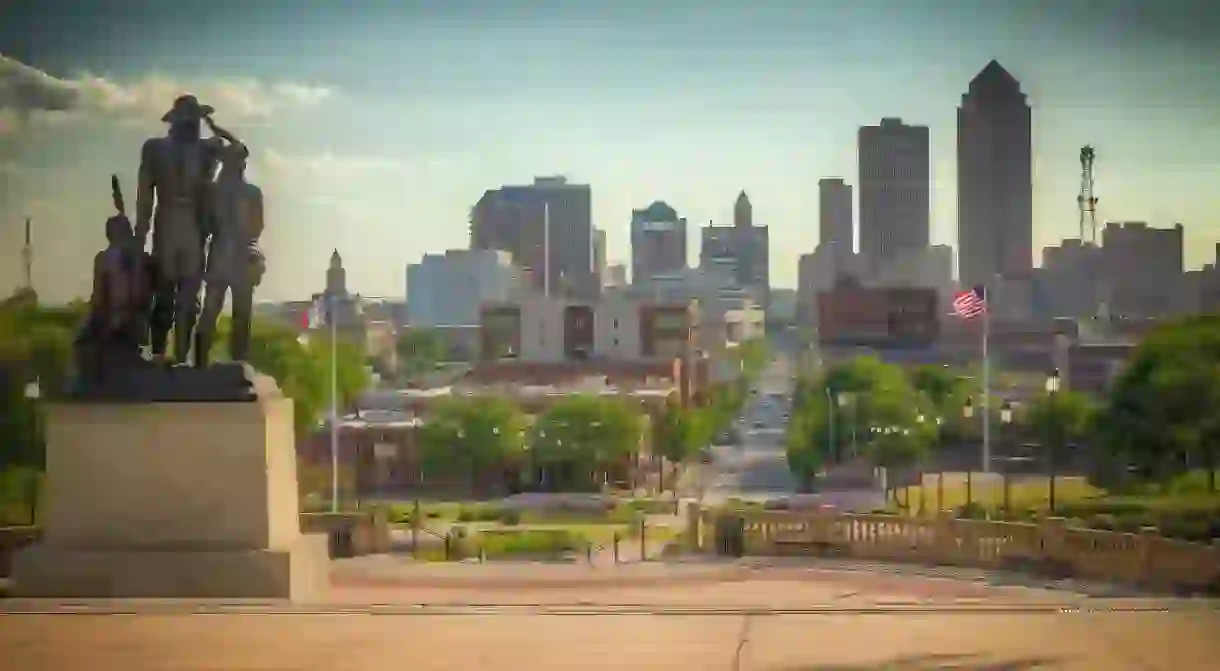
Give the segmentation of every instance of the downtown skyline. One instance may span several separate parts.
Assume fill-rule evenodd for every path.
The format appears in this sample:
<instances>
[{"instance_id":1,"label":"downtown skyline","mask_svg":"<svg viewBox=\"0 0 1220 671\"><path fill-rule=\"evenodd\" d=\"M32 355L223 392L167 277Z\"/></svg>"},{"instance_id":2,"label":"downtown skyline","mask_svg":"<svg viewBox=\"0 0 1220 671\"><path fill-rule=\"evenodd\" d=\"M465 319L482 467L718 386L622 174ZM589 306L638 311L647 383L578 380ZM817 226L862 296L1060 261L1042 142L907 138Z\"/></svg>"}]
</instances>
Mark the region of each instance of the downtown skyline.
<instances>
[{"instance_id":1,"label":"downtown skyline","mask_svg":"<svg viewBox=\"0 0 1220 671\"><path fill-rule=\"evenodd\" d=\"M275 38L232 52L249 28L190 36L168 15L148 15L144 28L175 33L175 47L139 46L119 29L116 40L132 43L126 50L89 50L89 41L50 40L36 52L0 28L0 141L0 172L5 180L0 218L0 288L18 283L23 215L35 217L36 286L51 301L85 293L88 273L64 273L100 248L109 173L118 172L131 193L139 139L164 132L157 119L178 92L196 92L254 148L251 178L268 192L268 279L260 299L293 299L318 289L331 248L343 251L353 289L367 295L399 295L403 269L423 254L468 246L468 211L484 190L556 173L592 187L594 225L608 232L610 262L627 261L631 211L662 199L676 208L692 227L688 260L698 256L696 226L730 223L736 193L749 192L757 223L771 227L773 284L795 286L797 257L818 244L818 179L838 176L857 186L856 129L892 116L931 129L931 243L956 245L956 108L971 78L993 57L1011 71L1029 94L1034 118L1034 264L1042 248L1075 235L1080 145L1096 145L1099 218L1186 225L1188 267L1211 259L1213 239L1220 238L1220 195L1205 186L1220 176L1208 147L1220 147L1215 115L1220 86L1188 71L1209 61L1204 45L1175 24L1146 22L1145 33L1179 31L1177 44L1156 50L1156 40L1119 51L1114 17L1074 22L1054 13L1018 16L1006 2L968 15L940 2L939 25L912 15L905 35L884 25L873 2L840 12L782 12L767 5L747 22L726 9L685 21L699 29L658 41L683 16L611 12L596 23L578 9L546 19L506 13L469 20L380 7L344 20L318 8L297 16L292 30L332 46L330 59L309 55L267 2L246 18ZM15 114L11 81L16 61L91 92L94 107L81 120ZM854 26L870 38L853 48L829 28ZM394 79L384 63L393 54L406 63ZM219 1L212 12L231 19L237 9ZM397 45L377 16L402 31ZM1083 79L1075 68L1087 61L1096 69ZM740 22L737 40L725 39Z\"/></svg>"}]
</instances>

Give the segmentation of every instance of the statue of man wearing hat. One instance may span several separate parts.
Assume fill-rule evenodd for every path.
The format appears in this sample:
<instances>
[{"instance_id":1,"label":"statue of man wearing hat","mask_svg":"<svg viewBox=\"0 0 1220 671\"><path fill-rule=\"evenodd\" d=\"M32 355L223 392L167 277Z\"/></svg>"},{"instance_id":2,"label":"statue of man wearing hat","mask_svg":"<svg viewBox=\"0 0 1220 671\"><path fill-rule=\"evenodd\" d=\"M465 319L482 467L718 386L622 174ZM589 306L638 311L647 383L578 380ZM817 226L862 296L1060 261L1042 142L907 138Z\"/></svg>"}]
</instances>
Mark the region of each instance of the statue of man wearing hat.
<instances>
[{"instance_id":1,"label":"statue of man wearing hat","mask_svg":"<svg viewBox=\"0 0 1220 671\"><path fill-rule=\"evenodd\" d=\"M224 145L220 138L201 138L201 122L214 111L189 94L175 99L172 109L161 118L169 125L168 135L147 140L142 147L138 182L135 231L136 243L142 250L151 227L152 237L152 256L156 266L157 283L150 322L151 347L154 358L165 359L169 330L174 332L174 357L181 362L186 362L199 309L199 294L202 283L206 221L211 178Z\"/></svg>"}]
</instances>

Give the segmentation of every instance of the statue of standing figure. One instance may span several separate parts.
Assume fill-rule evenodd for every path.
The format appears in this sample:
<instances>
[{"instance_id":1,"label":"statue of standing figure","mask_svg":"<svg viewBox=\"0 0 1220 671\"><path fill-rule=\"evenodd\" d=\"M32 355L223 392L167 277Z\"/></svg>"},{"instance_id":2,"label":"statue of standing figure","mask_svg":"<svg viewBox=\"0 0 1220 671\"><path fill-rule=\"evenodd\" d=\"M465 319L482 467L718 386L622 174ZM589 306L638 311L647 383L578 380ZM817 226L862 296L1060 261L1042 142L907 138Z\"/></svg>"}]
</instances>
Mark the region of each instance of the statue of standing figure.
<instances>
[{"instance_id":1,"label":"statue of standing figure","mask_svg":"<svg viewBox=\"0 0 1220 671\"><path fill-rule=\"evenodd\" d=\"M137 195L135 232L136 242L142 250L151 225L153 258L157 269L150 327L151 348L154 359L165 360L169 331L174 333L174 359L186 362L198 313L204 261L207 197L216 163L224 146L221 138L201 138L201 125L204 118L212 113L212 107L200 104L194 95L182 95L175 100L172 109L161 119L170 125L166 137L148 139L142 146Z\"/></svg>"},{"instance_id":2,"label":"statue of standing figure","mask_svg":"<svg viewBox=\"0 0 1220 671\"><path fill-rule=\"evenodd\" d=\"M204 120L214 135L226 143L220 154L221 169L209 195L209 239L205 275L206 288L203 309L195 344L195 367L207 367L217 320L225 301L226 293L230 294L232 318L229 348L230 357L235 361L245 361L248 357L250 325L253 306L253 291L261 281L264 268L263 256L257 244L264 228L262 192L258 187L245 181L245 168L249 153L247 147L230 132L216 125L209 115Z\"/></svg>"},{"instance_id":3,"label":"statue of standing figure","mask_svg":"<svg viewBox=\"0 0 1220 671\"><path fill-rule=\"evenodd\" d=\"M211 120L212 109L190 95L182 95L162 119L170 126L166 136L147 140L142 146L134 230L126 215L117 177L112 177L112 193L117 214L106 221L107 248L95 257L89 318L76 341L77 378L72 392L77 398L151 402L166 401L214 402L245 401L279 393L274 382L246 365L254 289L259 285L266 265L257 243L263 229L263 200L261 190L245 181L246 145ZM207 366L216 322L229 292L233 303L233 330L229 350L235 365ZM165 366L158 363L186 363L194 345L194 366ZM200 293L206 276L205 308L200 316ZM170 331L174 333L172 360L166 353ZM152 363L140 349L147 343L152 347ZM201 129L205 122L214 136L203 139ZM144 252L150 231L153 237L151 254Z\"/></svg>"},{"instance_id":4,"label":"statue of standing figure","mask_svg":"<svg viewBox=\"0 0 1220 671\"><path fill-rule=\"evenodd\" d=\"M175 99L173 107L162 119L170 125L166 137L148 139L142 148L135 234L141 249L151 226L157 280L150 321L150 343L154 360L166 360L167 335L173 330L173 360L185 364L193 345L195 367L207 367L217 320L227 294L231 293L233 320L229 354L234 361L246 361L254 290L261 280L265 262L257 243L263 227L263 198L260 190L243 177L249 149L231 133L213 123L213 109L187 94ZM200 315L199 294L206 278L204 314ZM214 137L202 138L201 129L205 122ZM213 178L218 163L222 167L214 182Z\"/></svg>"}]
</instances>

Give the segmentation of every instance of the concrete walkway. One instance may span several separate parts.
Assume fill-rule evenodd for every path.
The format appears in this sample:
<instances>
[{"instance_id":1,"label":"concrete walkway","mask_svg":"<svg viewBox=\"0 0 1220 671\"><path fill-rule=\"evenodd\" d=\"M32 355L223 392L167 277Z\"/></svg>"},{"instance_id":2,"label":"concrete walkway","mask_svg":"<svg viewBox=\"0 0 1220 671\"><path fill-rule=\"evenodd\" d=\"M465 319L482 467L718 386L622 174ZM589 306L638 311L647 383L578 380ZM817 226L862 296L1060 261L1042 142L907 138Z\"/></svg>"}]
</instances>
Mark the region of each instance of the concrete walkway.
<instances>
[{"instance_id":1,"label":"concrete walkway","mask_svg":"<svg viewBox=\"0 0 1220 671\"><path fill-rule=\"evenodd\" d=\"M0 600L0 645L5 667L32 671L66 669L298 670L461 669L704 669L790 671L974 670L1063 669L1109 671L1214 668L1220 656L1220 608L1216 603L1004 581L976 573L808 561L732 562L710 559L688 563L648 562L604 568L585 564L416 564L400 557L384 556L337 561L326 603L131 601L64 602Z\"/></svg>"},{"instance_id":2,"label":"concrete walkway","mask_svg":"<svg viewBox=\"0 0 1220 671\"><path fill-rule=\"evenodd\" d=\"M129 671L134 669L253 670L290 669L305 671L444 670L697 669L747 671L859 671L956 669L960 671L1051 669L1082 671L1213 669L1220 654L1220 618L1214 614L1136 613L981 614L919 614L782 616L722 615L535 615L505 614L365 616L357 615L206 615L6 616L0 624L0 644L6 667L31 671L86 668L98 671Z\"/></svg>"}]
</instances>

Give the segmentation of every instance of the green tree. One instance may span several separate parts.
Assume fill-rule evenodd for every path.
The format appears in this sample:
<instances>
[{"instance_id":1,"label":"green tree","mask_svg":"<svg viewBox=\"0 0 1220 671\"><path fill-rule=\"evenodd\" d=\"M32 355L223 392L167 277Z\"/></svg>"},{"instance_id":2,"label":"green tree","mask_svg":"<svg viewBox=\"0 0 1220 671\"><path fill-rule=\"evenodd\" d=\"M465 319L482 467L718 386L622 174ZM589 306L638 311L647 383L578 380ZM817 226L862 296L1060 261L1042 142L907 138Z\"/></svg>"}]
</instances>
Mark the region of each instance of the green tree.
<instances>
[{"instance_id":1,"label":"green tree","mask_svg":"<svg viewBox=\"0 0 1220 671\"><path fill-rule=\"evenodd\" d=\"M918 424L917 418L926 411L926 401L912 386L902 370L872 357L859 357L826 370L822 376L803 380L799 383L794 410L789 424L787 446L790 468L797 477L808 480L813 472L809 467L839 461L854 448L869 448L872 440L882 429L916 429ZM886 461L892 461L890 450L873 454L875 458L884 453Z\"/></svg>"},{"instance_id":2,"label":"green tree","mask_svg":"<svg viewBox=\"0 0 1220 671\"><path fill-rule=\"evenodd\" d=\"M303 344L295 332L272 322L257 320L252 324L249 357L249 363L260 372L274 378L285 395L293 400L295 424L298 433L315 431L318 423L329 413L331 402L331 343L329 334L321 331L311 332ZM345 411L369 385L369 375L365 368L363 354L356 345L340 337L333 348L336 377L337 404L340 414ZM226 343L229 324L226 319L218 325L219 342Z\"/></svg>"},{"instance_id":3,"label":"green tree","mask_svg":"<svg viewBox=\"0 0 1220 671\"><path fill-rule=\"evenodd\" d=\"M689 460L697 456L702 448L708 445L712 437L711 423L715 407L699 408L684 407L680 402L671 400L652 426L652 444L654 452L675 465ZM664 489L664 468L662 468L660 486Z\"/></svg>"},{"instance_id":4,"label":"green tree","mask_svg":"<svg viewBox=\"0 0 1220 671\"><path fill-rule=\"evenodd\" d=\"M29 292L20 292L0 303L0 402L5 410L0 416L0 469L11 465L41 471L44 463L44 441L38 401L26 398L26 386L36 382L42 399L53 399L65 392L70 380L72 344L81 316L78 312L65 309L50 309L37 306L35 295Z\"/></svg>"},{"instance_id":5,"label":"green tree","mask_svg":"<svg viewBox=\"0 0 1220 671\"><path fill-rule=\"evenodd\" d=\"M1097 419L1097 406L1090 396L1070 391L1061 391L1038 397L1025 410L1025 420L1039 447L1040 456L1048 472L1049 478L1048 504L1052 513L1056 508L1056 485L1058 470L1063 464L1069 444L1086 441L1091 438Z\"/></svg>"},{"instance_id":6,"label":"green tree","mask_svg":"<svg viewBox=\"0 0 1220 671\"><path fill-rule=\"evenodd\" d=\"M926 397L931 410L938 416L947 417L959 414L966 398L970 391L953 369L943 366L924 365L913 368L908 374L911 385Z\"/></svg>"},{"instance_id":7,"label":"green tree","mask_svg":"<svg viewBox=\"0 0 1220 671\"><path fill-rule=\"evenodd\" d=\"M1215 470L1220 464L1220 325L1220 316L1206 315L1193 317L1159 327L1145 338L1113 385L1097 425L1100 438L1113 458L1123 463L1138 466L1147 476L1166 477L1186 468L1201 467L1208 471L1209 490L1216 491Z\"/></svg>"},{"instance_id":8,"label":"green tree","mask_svg":"<svg viewBox=\"0 0 1220 671\"><path fill-rule=\"evenodd\" d=\"M424 424L421 433L421 443L423 450L423 469L426 478L429 473L467 478L472 490L476 490L493 473L503 474L506 469L519 464L523 455L523 439L527 421L520 408L504 397L482 396L472 398L450 399L439 405Z\"/></svg>"},{"instance_id":9,"label":"green tree","mask_svg":"<svg viewBox=\"0 0 1220 671\"><path fill-rule=\"evenodd\" d=\"M812 487L815 477L825 466L828 460L829 443L827 438L829 431L827 407L807 404L791 415L785 438L786 457L789 469L802 491L809 491Z\"/></svg>"},{"instance_id":10,"label":"green tree","mask_svg":"<svg viewBox=\"0 0 1220 671\"><path fill-rule=\"evenodd\" d=\"M760 337L750 339L740 344L737 348L737 354L743 375L746 379L753 380L764 370L771 356L771 351L768 340Z\"/></svg>"},{"instance_id":11,"label":"green tree","mask_svg":"<svg viewBox=\"0 0 1220 671\"><path fill-rule=\"evenodd\" d=\"M434 329L424 328L411 328L399 337L396 343L397 362L399 375L404 378L410 378L433 371L446 358L447 352L446 342L439 332Z\"/></svg>"},{"instance_id":12,"label":"green tree","mask_svg":"<svg viewBox=\"0 0 1220 671\"><path fill-rule=\"evenodd\" d=\"M636 452L643 434L644 418L636 407L624 400L590 395L572 395L555 402L535 423L531 439L533 458L551 474L551 482L561 487L578 486L582 483L587 487L600 485L600 478L611 466ZM584 479L590 475L595 476L593 483Z\"/></svg>"}]
</instances>

